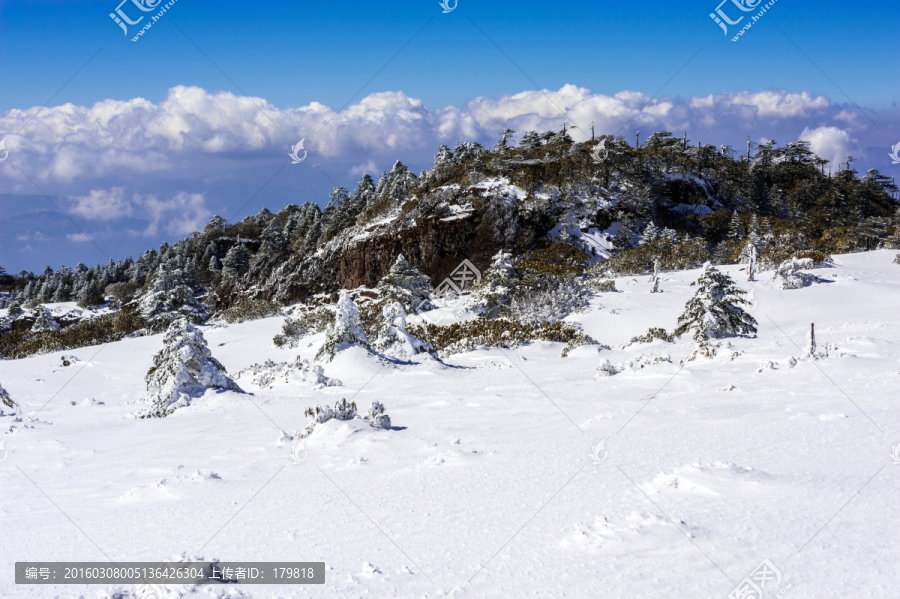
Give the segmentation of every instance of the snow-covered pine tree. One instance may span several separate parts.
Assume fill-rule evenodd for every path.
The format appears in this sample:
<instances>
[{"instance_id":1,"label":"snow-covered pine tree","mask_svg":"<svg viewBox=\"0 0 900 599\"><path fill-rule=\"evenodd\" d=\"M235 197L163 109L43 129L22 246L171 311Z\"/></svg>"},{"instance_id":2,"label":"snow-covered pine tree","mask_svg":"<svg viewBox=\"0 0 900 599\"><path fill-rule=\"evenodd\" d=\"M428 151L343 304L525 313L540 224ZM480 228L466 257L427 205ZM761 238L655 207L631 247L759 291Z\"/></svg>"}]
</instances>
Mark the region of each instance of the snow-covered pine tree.
<instances>
[{"instance_id":1,"label":"snow-covered pine tree","mask_svg":"<svg viewBox=\"0 0 900 599\"><path fill-rule=\"evenodd\" d=\"M231 279L237 278L249 269L250 253L243 243L238 243L229 250L222 262L222 271L223 277Z\"/></svg>"},{"instance_id":2,"label":"snow-covered pine tree","mask_svg":"<svg viewBox=\"0 0 900 599\"><path fill-rule=\"evenodd\" d=\"M736 210L735 210L729 223L729 228L727 236L728 239L734 242L738 242L744 239L745 235L739 216Z\"/></svg>"},{"instance_id":3,"label":"snow-covered pine tree","mask_svg":"<svg viewBox=\"0 0 900 599\"><path fill-rule=\"evenodd\" d=\"M428 276L422 274L408 263L401 253L388 272L377 284L378 294L378 304L382 306L395 302L400 303L405 315L417 309L429 309L433 307L429 298L433 289Z\"/></svg>"},{"instance_id":4,"label":"snow-covered pine tree","mask_svg":"<svg viewBox=\"0 0 900 599\"><path fill-rule=\"evenodd\" d=\"M365 333L361 326L358 308L347 290L341 290L337 304L334 322L327 332L325 342L316 355L316 359L326 359L330 362L337 353L354 345L360 346L369 349L369 342Z\"/></svg>"},{"instance_id":5,"label":"snow-covered pine tree","mask_svg":"<svg viewBox=\"0 0 900 599\"><path fill-rule=\"evenodd\" d=\"M56 303L69 301L71 294L70 290L67 284L63 280L55 290L52 299L52 301Z\"/></svg>"},{"instance_id":6,"label":"snow-covered pine tree","mask_svg":"<svg viewBox=\"0 0 900 599\"><path fill-rule=\"evenodd\" d=\"M389 356L404 358L409 358L421 353L436 354L435 350L428 344L414 337L407 332L406 315L402 305L396 301L382 303L381 324L377 337L373 345L375 349Z\"/></svg>"},{"instance_id":7,"label":"snow-covered pine tree","mask_svg":"<svg viewBox=\"0 0 900 599\"><path fill-rule=\"evenodd\" d=\"M202 233L203 237L207 237L212 234L222 231L227 224L227 221L223 218L215 214L208 222L205 226Z\"/></svg>"},{"instance_id":8,"label":"snow-covered pine tree","mask_svg":"<svg viewBox=\"0 0 900 599\"><path fill-rule=\"evenodd\" d=\"M514 291L516 274L511 254L502 250L493 256L491 265L483 275L482 279L471 293L468 304L475 311L486 317L495 317L507 311Z\"/></svg>"},{"instance_id":9,"label":"snow-covered pine tree","mask_svg":"<svg viewBox=\"0 0 900 599\"><path fill-rule=\"evenodd\" d=\"M660 231L651 220L649 224L645 228L642 235L638 245L643 245L650 242L654 241L660 237Z\"/></svg>"},{"instance_id":10,"label":"snow-covered pine tree","mask_svg":"<svg viewBox=\"0 0 900 599\"><path fill-rule=\"evenodd\" d=\"M104 299L103 295L96 285L93 281L89 281L79 292L77 297L78 305L84 307L94 306L103 303Z\"/></svg>"},{"instance_id":11,"label":"snow-covered pine tree","mask_svg":"<svg viewBox=\"0 0 900 599\"><path fill-rule=\"evenodd\" d=\"M518 144L520 148L524 148L526 150L534 150L540 148L542 144L541 141L541 136L537 132L532 130L525 133L520 139Z\"/></svg>"},{"instance_id":12,"label":"snow-covered pine tree","mask_svg":"<svg viewBox=\"0 0 900 599\"><path fill-rule=\"evenodd\" d=\"M634 240L636 236L634 221L630 215L623 213L620 217L620 226L613 238L613 247L611 253L616 254L635 248Z\"/></svg>"},{"instance_id":13,"label":"snow-covered pine tree","mask_svg":"<svg viewBox=\"0 0 900 599\"><path fill-rule=\"evenodd\" d=\"M742 309L740 305L749 303L744 299L745 291L737 287L729 276L706 263L703 273L697 281L691 284L698 287L694 297L686 304L684 312L678 319L679 326L674 332L674 336L680 336L688 332L693 332L693 339L702 346L710 340L730 334L734 335L749 334L757 332L757 322L752 316Z\"/></svg>"},{"instance_id":14,"label":"snow-covered pine tree","mask_svg":"<svg viewBox=\"0 0 900 599\"><path fill-rule=\"evenodd\" d=\"M8 392L0 384L0 404L13 409L17 408L17 403L13 400L11 398Z\"/></svg>"},{"instance_id":15,"label":"snow-covered pine tree","mask_svg":"<svg viewBox=\"0 0 900 599\"><path fill-rule=\"evenodd\" d=\"M7 316L11 319L15 319L22 315L25 312L22 308L23 299L19 296L17 296L12 298L8 307Z\"/></svg>"},{"instance_id":16,"label":"snow-covered pine tree","mask_svg":"<svg viewBox=\"0 0 900 599\"><path fill-rule=\"evenodd\" d=\"M198 397L210 388L243 392L239 386L228 376L224 366L211 355L202 332L185 319L181 318L171 323L166 331L162 348L153 358L154 364L145 377L147 388L152 394L148 399L151 410L140 417L162 417L167 416L178 407L188 405L192 397Z\"/></svg>"},{"instance_id":17,"label":"snow-covered pine tree","mask_svg":"<svg viewBox=\"0 0 900 599\"><path fill-rule=\"evenodd\" d=\"M279 224L278 219L272 218L261 234L262 243L259 252L262 256L277 257L283 251L287 244L282 231L284 229Z\"/></svg>"},{"instance_id":18,"label":"snow-covered pine tree","mask_svg":"<svg viewBox=\"0 0 900 599\"><path fill-rule=\"evenodd\" d=\"M208 317L208 309L195 298L193 292L182 279L181 271L170 272L165 265L160 265L153 281L147 292L138 299L138 307L142 317L146 320L151 331L156 332L166 329L174 320L185 318L194 323L200 323Z\"/></svg>"},{"instance_id":19,"label":"snow-covered pine tree","mask_svg":"<svg viewBox=\"0 0 900 599\"><path fill-rule=\"evenodd\" d=\"M717 244L712 259L712 263L721 265L730 263L730 258L731 254L729 245L725 240Z\"/></svg>"},{"instance_id":20,"label":"snow-covered pine tree","mask_svg":"<svg viewBox=\"0 0 900 599\"><path fill-rule=\"evenodd\" d=\"M32 312L32 316L36 319L30 330L33 333L44 331L55 331L60 329L60 325L51 317L49 311L42 306L37 306Z\"/></svg>"}]
</instances>

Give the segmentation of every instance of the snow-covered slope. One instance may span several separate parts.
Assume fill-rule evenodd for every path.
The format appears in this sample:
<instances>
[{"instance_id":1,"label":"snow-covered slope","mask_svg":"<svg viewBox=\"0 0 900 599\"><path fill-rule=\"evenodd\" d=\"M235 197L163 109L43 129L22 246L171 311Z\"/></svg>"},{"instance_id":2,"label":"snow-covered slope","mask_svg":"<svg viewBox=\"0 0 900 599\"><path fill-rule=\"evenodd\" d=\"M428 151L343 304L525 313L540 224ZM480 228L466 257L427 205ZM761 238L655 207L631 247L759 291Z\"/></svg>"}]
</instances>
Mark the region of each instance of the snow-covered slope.
<instances>
[{"instance_id":1,"label":"snow-covered slope","mask_svg":"<svg viewBox=\"0 0 900 599\"><path fill-rule=\"evenodd\" d=\"M747 290L759 337L729 339L715 359L678 363L691 352L690 340L623 346L652 326L672 330L700 271L664 274L659 295L649 293L648 276L617 279L618 292L595 295L589 311L568 317L612 350L583 346L560 359L561 344L537 343L514 350L482 349L439 362L424 355L409 363L390 363L352 347L324 365L325 374L344 384L317 388L298 379L263 390L239 379L246 393L211 391L166 419L129 420L147 394L143 380L162 335L64 352L81 360L63 368L59 353L0 363L0 383L33 419L25 429L7 407L0 420L6 452L0 476L0 597L130 597L134 586L15 586L11 564L16 561L149 561L180 556L252 561L325 561L326 585L169 588L169 597L447 597L725 597L766 558L780 570L782 580L765 584L765 597L897 597L898 584L900 465L892 464L891 451L900 441L900 311L900 266L891 263L895 251L837 256L835 267L815 271L827 282L796 290L782 290L767 280L750 284L736 266L722 268ZM272 318L238 325L202 327L211 352L232 374L254 363L314 358L323 336L310 337L288 352L271 344L282 319ZM304 408L341 399L353 399L363 412L374 400L384 403L394 428L377 429L360 420L328 422L307 439L301 461L289 437L305 426ZM823 357L814 361L803 356L812 321ZM606 358L622 372L598 378L596 366Z\"/></svg>"}]
</instances>

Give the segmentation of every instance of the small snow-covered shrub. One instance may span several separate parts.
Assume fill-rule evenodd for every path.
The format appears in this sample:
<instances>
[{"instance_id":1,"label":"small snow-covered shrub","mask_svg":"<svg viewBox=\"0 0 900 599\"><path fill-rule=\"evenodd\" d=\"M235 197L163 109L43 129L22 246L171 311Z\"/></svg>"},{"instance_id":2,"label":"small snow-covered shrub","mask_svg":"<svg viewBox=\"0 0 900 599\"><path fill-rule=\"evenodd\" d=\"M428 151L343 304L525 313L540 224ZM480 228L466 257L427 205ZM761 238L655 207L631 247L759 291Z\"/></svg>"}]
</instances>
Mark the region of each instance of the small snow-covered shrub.
<instances>
[{"instance_id":1,"label":"small snow-covered shrub","mask_svg":"<svg viewBox=\"0 0 900 599\"><path fill-rule=\"evenodd\" d=\"M783 289L797 289L809 286L819 281L818 277L812 274L800 272L802 270L815 268L815 264L811 258L805 258L801 259L794 258L784 262L776 268L775 277L780 279Z\"/></svg>"},{"instance_id":2,"label":"small snow-covered shrub","mask_svg":"<svg viewBox=\"0 0 900 599\"><path fill-rule=\"evenodd\" d=\"M4 405L10 408L16 408L17 406L16 402L11 399L8 392L0 384L0 404Z\"/></svg>"},{"instance_id":3,"label":"small snow-covered shrub","mask_svg":"<svg viewBox=\"0 0 900 599\"><path fill-rule=\"evenodd\" d=\"M368 338L361 326L359 313L356 305L347 290L341 290L338 301L333 323L329 329L325 342L316 355L316 359L326 358L330 362L337 353L354 345L363 347L368 350L369 346Z\"/></svg>"},{"instance_id":4,"label":"small snow-covered shrub","mask_svg":"<svg viewBox=\"0 0 900 599\"><path fill-rule=\"evenodd\" d=\"M615 280L611 279L606 279L602 277L588 277L584 284L585 288L591 291L598 292L617 292Z\"/></svg>"},{"instance_id":5,"label":"small snow-covered shrub","mask_svg":"<svg viewBox=\"0 0 900 599\"><path fill-rule=\"evenodd\" d=\"M600 363L597 368L597 372L596 377L606 377L614 375L618 373L618 370L612 365L608 359L603 359Z\"/></svg>"},{"instance_id":6,"label":"small snow-covered shrub","mask_svg":"<svg viewBox=\"0 0 900 599\"><path fill-rule=\"evenodd\" d=\"M893 261L894 264L900 264L900 254L897 254Z\"/></svg>"},{"instance_id":7,"label":"small snow-covered shrub","mask_svg":"<svg viewBox=\"0 0 900 599\"><path fill-rule=\"evenodd\" d=\"M106 314L74 323L58 330L45 330L35 333L20 331L10 331L0 335L0 355L10 359L16 359L34 355L68 350L117 341L143 328L146 324L134 308L130 307L110 314Z\"/></svg>"},{"instance_id":8,"label":"small snow-covered shrub","mask_svg":"<svg viewBox=\"0 0 900 599\"><path fill-rule=\"evenodd\" d=\"M272 301L255 299L257 300L249 300L228 308L221 312L219 318L229 324L233 324L265 318L271 316L281 314L281 305Z\"/></svg>"},{"instance_id":9,"label":"small snow-covered shrub","mask_svg":"<svg viewBox=\"0 0 900 599\"><path fill-rule=\"evenodd\" d=\"M653 273L654 263L658 261L660 271L675 271L696 268L711 258L705 240L698 238L687 239L675 244L672 239L663 237L643 244L635 248L627 250L607 260L597 262L589 270L592 274L608 276L629 276Z\"/></svg>"},{"instance_id":10,"label":"small snow-covered shrub","mask_svg":"<svg viewBox=\"0 0 900 599\"><path fill-rule=\"evenodd\" d=\"M565 276L582 275L590 260L590 254L581 250L570 244L557 242L545 249L536 249L530 250L523 255L519 264L520 268L536 271L544 275Z\"/></svg>"},{"instance_id":11,"label":"small snow-covered shrub","mask_svg":"<svg viewBox=\"0 0 900 599\"><path fill-rule=\"evenodd\" d=\"M514 319L527 323L554 322L560 321L573 312L579 311L587 305L590 294L581 283L568 276L551 276L546 278L538 285L526 288L511 301L510 312Z\"/></svg>"},{"instance_id":12,"label":"small snow-covered shrub","mask_svg":"<svg viewBox=\"0 0 900 599\"><path fill-rule=\"evenodd\" d=\"M307 360L302 359L298 356L293 362L275 362L269 359L261 365L255 364L236 373L235 380L252 377L251 381L253 385L271 389L277 384L284 384L296 381L305 382L311 382L315 388L334 386L342 386L342 381L324 376L322 365L312 364Z\"/></svg>"},{"instance_id":13,"label":"small snow-covered shrub","mask_svg":"<svg viewBox=\"0 0 900 599\"><path fill-rule=\"evenodd\" d=\"M376 426L387 429L391 428L391 421L390 416L385 413L384 405L379 402L373 402L364 419Z\"/></svg>"},{"instance_id":14,"label":"small snow-covered shrub","mask_svg":"<svg viewBox=\"0 0 900 599\"><path fill-rule=\"evenodd\" d=\"M297 317L286 317L282 327L282 333L273 337L273 342L276 346L284 348L295 348L303 337L327 331L334 319L334 311L325 306L320 306L314 309L302 311Z\"/></svg>"},{"instance_id":15,"label":"small snow-covered shrub","mask_svg":"<svg viewBox=\"0 0 900 599\"><path fill-rule=\"evenodd\" d=\"M565 357L571 349L582 345L597 344L595 340L581 332L570 324L561 322L550 323L528 324L502 319L478 319L470 321L454 323L448 326L441 326L425 323L424 325L410 327L410 333L434 347L442 358L455 354L471 351L480 346L511 348L533 341L545 341L567 343L561 356Z\"/></svg>"},{"instance_id":16,"label":"small snow-covered shrub","mask_svg":"<svg viewBox=\"0 0 900 599\"><path fill-rule=\"evenodd\" d=\"M224 367L211 354L201 331L185 319L180 319L173 322L167 330L163 342L163 346L153 359L154 364L145 377L147 388L153 394L147 399L151 406L148 411L139 416L143 418L168 416L178 407L188 404L192 396L197 396L212 388L242 392L239 386L228 376Z\"/></svg>"},{"instance_id":17,"label":"small snow-covered shrub","mask_svg":"<svg viewBox=\"0 0 900 599\"><path fill-rule=\"evenodd\" d=\"M633 337L630 342L631 344L636 343L650 343L656 339L657 339L669 342L674 342L674 335L669 333L664 329L651 327L644 335Z\"/></svg>"},{"instance_id":18,"label":"small snow-covered shrub","mask_svg":"<svg viewBox=\"0 0 900 599\"><path fill-rule=\"evenodd\" d=\"M305 438L312 434L318 424L322 424L333 419L346 421L358 418L356 402L347 403L346 399L342 398L335 405L334 409L327 406L317 406L313 408L307 408L304 412L309 422L306 428L294 434L300 438ZM374 426L387 429L391 427L390 417L384 413L385 407L379 402L374 402L363 419Z\"/></svg>"},{"instance_id":19,"label":"small snow-covered shrub","mask_svg":"<svg viewBox=\"0 0 900 599\"><path fill-rule=\"evenodd\" d=\"M65 368L81 360L77 356L71 355L62 355L61 358L61 365Z\"/></svg>"}]
</instances>

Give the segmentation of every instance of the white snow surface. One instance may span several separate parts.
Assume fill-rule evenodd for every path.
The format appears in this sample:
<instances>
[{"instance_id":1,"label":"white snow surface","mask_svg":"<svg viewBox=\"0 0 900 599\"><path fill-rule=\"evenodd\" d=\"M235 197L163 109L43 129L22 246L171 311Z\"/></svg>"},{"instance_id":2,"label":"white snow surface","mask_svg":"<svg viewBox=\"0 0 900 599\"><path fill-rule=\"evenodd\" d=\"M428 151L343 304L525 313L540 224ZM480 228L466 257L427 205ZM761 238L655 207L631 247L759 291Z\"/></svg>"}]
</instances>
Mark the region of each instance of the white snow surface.
<instances>
[{"instance_id":1,"label":"white snow surface","mask_svg":"<svg viewBox=\"0 0 900 599\"><path fill-rule=\"evenodd\" d=\"M131 599L134 585L48 586L14 585L14 561L157 561L177 555L234 561L324 561L327 582L317 586L169 587L166 597L339 598L558 598L563 597L724 598L766 558L780 570L782 579L765 584L765 598L898 597L900 541L900 468L890 457L900 439L900 266L891 263L895 250L837 256L835 267L815 270L824 283L787 291L764 274L750 284L739 266L723 267L748 294L759 336L726 339L716 357L679 364L692 350L691 340L626 345L652 326L673 330L700 270L662 274L659 294L650 294L649 276L617 279L618 293L594 294L589 311L567 317L613 350L584 345L561 359L562 344L535 343L513 350L481 349L440 361L426 355L394 362L351 346L322 367L344 385L315 389L300 380L266 391L240 380L246 393L212 391L165 419L129 420L145 395L144 377L163 338L158 335L0 363L0 382L31 420L25 429L8 407L0 418L6 453L0 452L0 597ZM310 336L288 352L271 344L283 321L275 317L226 327L202 327L210 349L231 374L265 360L313 359L325 335ZM360 420L328 422L306 440L304 461L292 460L292 432L306 427L305 407L333 403L344 396L365 411L374 400L383 403L394 425L385 431ZM822 356L813 361L803 354L812 321ZM623 368L613 376L596 377L602 359ZM78 356L79 361L62 368L62 354Z\"/></svg>"}]
</instances>

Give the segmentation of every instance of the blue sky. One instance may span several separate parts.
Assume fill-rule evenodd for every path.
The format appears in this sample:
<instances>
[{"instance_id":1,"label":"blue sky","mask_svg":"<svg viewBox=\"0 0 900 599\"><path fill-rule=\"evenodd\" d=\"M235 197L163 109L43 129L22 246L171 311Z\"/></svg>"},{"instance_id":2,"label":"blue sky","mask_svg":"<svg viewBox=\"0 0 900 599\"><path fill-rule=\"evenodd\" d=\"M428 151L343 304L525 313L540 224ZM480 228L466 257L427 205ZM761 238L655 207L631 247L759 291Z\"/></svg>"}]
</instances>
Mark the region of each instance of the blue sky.
<instances>
[{"instance_id":1,"label":"blue sky","mask_svg":"<svg viewBox=\"0 0 900 599\"><path fill-rule=\"evenodd\" d=\"M737 43L726 37L709 16L718 2L472 2L462 0L453 12L443 15L437 0L384 3L250 3L180 0L136 43L129 40L142 24L130 27L127 38L109 16L118 1L84 2L4 2L0 8L0 131L12 153L0 166L0 263L10 271L42 269L45 264L104 261L179 238L192 223L214 212L230 218L285 163L288 147L304 136L311 158L282 172L237 217L290 202L325 200L333 182L351 187L363 169L376 176L398 158L417 170L428 167L439 144L470 138L489 143L503 125L559 127L563 119L534 87L544 89L586 130L596 120L599 132L612 133L665 84L656 101L628 129L684 126L690 139L737 145L748 136L790 142L807 132L828 157L852 150L858 166L900 175L886 153L900 138L896 53L899 4L778 1ZM277 128L240 109L241 90L259 100ZM652 113L667 98L687 111L683 119ZM316 138L320 126L351 98L351 106ZM706 119L696 98L720 96ZM21 126L71 78L49 105L16 136ZM609 100L626 91L642 93L644 98L620 98L621 107ZM142 14L129 0L121 8L133 19ZM721 8L735 20L741 13L730 0ZM91 112L96 102L132 103ZM60 107L68 103L85 113L73 116ZM81 227L103 251L82 240ZM34 184L65 210L64 217ZM182 116L195 124L180 131ZM847 97L867 111L862 116Z\"/></svg>"}]
</instances>

